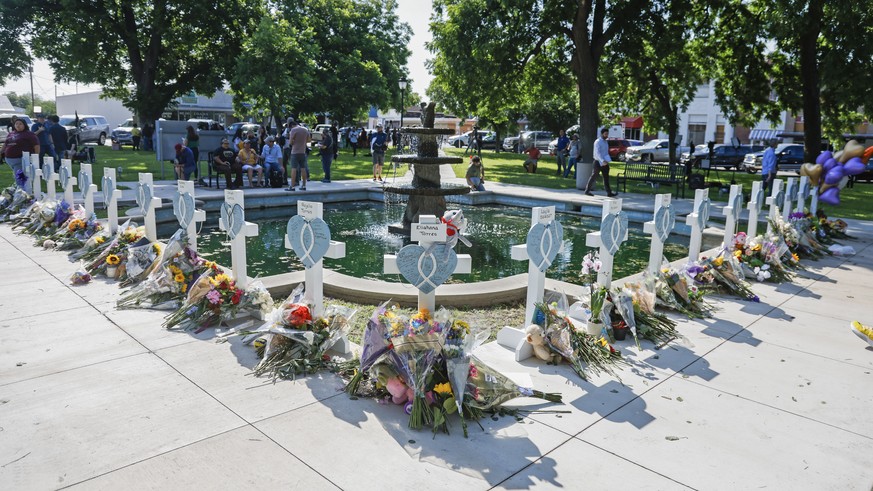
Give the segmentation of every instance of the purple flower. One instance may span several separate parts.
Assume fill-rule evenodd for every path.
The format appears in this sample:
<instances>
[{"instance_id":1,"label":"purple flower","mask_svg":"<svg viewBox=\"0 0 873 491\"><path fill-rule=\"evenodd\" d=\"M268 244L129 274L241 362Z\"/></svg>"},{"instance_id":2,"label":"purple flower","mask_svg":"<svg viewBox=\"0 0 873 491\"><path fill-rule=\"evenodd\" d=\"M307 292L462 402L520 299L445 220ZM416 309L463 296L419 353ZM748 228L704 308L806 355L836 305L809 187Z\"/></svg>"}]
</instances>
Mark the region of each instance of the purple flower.
<instances>
[{"instance_id":1,"label":"purple flower","mask_svg":"<svg viewBox=\"0 0 873 491\"><path fill-rule=\"evenodd\" d=\"M702 267L698 265L688 266L687 271L688 275L692 277L693 278L695 277L699 274L705 271L705 268Z\"/></svg>"},{"instance_id":2,"label":"purple flower","mask_svg":"<svg viewBox=\"0 0 873 491\"><path fill-rule=\"evenodd\" d=\"M794 212L789 215L789 219L793 220L797 220L805 218L805 214L802 212Z\"/></svg>"},{"instance_id":3,"label":"purple flower","mask_svg":"<svg viewBox=\"0 0 873 491\"><path fill-rule=\"evenodd\" d=\"M760 302L760 298L756 295L752 295L749 299L751 301L758 303Z\"/></svg>"},{"instance_id":4,"label":"purple flower","mask_svg":"<svg viewBox=\"0 0 873 491\"><path fill-rule=\"evenodd\" d=\"M67 202L62 200L60 204L56 210L55 215L54 221L56 225L60 225L64 223L71 215L70 210L70 206Z\"/></svg>"},{"instance_id":5,"label":"purple flower","mask_svg":"<svg viewBox=\"0 0 873 491\"><path fill-rule=\"evenodd\" d=\"M19 187L24 187L28 181L28 177L27 176L22 169L16 169L15 174L15 180Z\"/></svg>"},{"instance_id":6,"label":"purple flower","mask_svg":"<svg viewBox=\"0 0 873 491\"><path fill-rule=\"evenodd\" d=\"M206 295L206 297L209 301L211 303L214 305L220 303L221 299L221 295L218 291L213 289L209 291Z\"/></svg>"}]
</instances>

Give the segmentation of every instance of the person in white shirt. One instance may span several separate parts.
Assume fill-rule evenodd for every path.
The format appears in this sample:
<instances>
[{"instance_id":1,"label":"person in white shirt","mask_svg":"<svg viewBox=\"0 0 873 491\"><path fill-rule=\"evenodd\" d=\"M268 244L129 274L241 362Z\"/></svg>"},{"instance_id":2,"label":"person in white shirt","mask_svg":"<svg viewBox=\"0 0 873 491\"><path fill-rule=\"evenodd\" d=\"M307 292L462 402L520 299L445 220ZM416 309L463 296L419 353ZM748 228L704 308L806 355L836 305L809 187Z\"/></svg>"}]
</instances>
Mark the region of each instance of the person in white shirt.
<instances>
[{"instance_id":1,"label":"person in white shirt","mask_svg":"<svg viewBox=\"0 0 873 491\"><path fill-rule=\"evenodd\" d=\"M602 174L605 188L609 197L617 196L618 193L614 193L611 189L609 181L609 163L611 159L608 152L608 144L606 140L608 136L608 128L602 128L599 138L595 141L593 158L594 162L594 168L585 188L584 195L593 196L592 191L597 180L598 174Z\"/></svg>"}]
</instances>

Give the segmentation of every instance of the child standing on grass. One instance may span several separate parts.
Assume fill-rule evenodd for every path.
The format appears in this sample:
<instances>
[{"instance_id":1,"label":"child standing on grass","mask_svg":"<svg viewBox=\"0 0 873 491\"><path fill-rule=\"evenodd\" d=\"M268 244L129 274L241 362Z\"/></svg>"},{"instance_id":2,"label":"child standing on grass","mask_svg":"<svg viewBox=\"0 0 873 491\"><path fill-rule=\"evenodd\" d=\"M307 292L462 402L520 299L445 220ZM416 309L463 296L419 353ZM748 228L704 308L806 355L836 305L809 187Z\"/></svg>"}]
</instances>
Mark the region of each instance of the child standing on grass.
<instances>
[{"instance_id":1,"label":"child standing on grass","mask_svg":"<svg viewBox=\"0 0 873 491\"><path fill-rule=\"evenodd\" d=\"M485 191L484 184L484 168L479 156L471 156L470 164L466 172L466 180L468 185L472 191Z\"/></svg>"}]
</instances>

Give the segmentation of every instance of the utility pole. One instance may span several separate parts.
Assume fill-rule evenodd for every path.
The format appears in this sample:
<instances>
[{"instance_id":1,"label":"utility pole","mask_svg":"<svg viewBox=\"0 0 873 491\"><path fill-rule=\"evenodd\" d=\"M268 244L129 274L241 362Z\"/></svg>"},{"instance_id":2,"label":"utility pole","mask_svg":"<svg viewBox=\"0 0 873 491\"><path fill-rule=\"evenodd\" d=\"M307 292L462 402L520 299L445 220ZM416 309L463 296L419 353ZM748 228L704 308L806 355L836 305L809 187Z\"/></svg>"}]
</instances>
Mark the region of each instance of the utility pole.
<instances>
[{"instance_id":1,"label":"utility pole","mask_svg":"<svg viewBox=\"0 0 873 491\"><path fill-rule=\"evenodd\" d=\"M30 75L31 97L31 112L33 112L33 108L35 107L35 101L33 85L33 64L29 65L28 70Z\"/></svg>"}]
</instances>

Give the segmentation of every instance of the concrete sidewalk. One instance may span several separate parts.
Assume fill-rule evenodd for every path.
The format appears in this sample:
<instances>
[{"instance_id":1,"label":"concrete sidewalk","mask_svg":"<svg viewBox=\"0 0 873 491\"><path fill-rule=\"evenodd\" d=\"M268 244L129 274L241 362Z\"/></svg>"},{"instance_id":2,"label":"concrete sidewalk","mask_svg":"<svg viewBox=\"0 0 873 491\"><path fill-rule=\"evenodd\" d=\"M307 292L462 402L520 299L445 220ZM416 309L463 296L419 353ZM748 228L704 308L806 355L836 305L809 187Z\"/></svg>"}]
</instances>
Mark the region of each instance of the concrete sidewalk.
<instances>
[{"instance_id":1,"label":"concrete sidewalk","mask_svg":"<svg viewBox=\"0 0 873 491\"><path fill-rule=\"evenodd\" d=\"M860 319L873 324L873 300L868 287L873 266L873 224L851 221L849 229L857 256L816 261L793 284L754 284L761 304L716 297L717 319L694 321L677 318L683 338L656 352L648 342L640 353L628 342L618 343L632 367L621 371L621 382L605 376L582 382L567 365L549 366L533 360L515 364L509 351L493 343L480 349L482 359L540 390L563 392L564 405L538 405L536 400L518 399L513 402L533 408L568 410L570 414L534 413L517 422L511 417L488 419L470 426L470 438L464 439L456 419L449 435L409 431L401 407L351 399L339 391L342 381L329 374L273 383L248 375L257 361L253 350L236 342L215 344L213 329L196 336L161 329L162 312L114 309L120 291L114 283L100 279L85 287L70 287L67 278L75 268L62 253L35 249L29 236L16 236L7 225L0 225L0 312L0 489L275 489L383 489L412 486L419 489L754 489L872 489L873 475L873 351L849 331L849 320Z\"/></svg>"}]
</instances>

